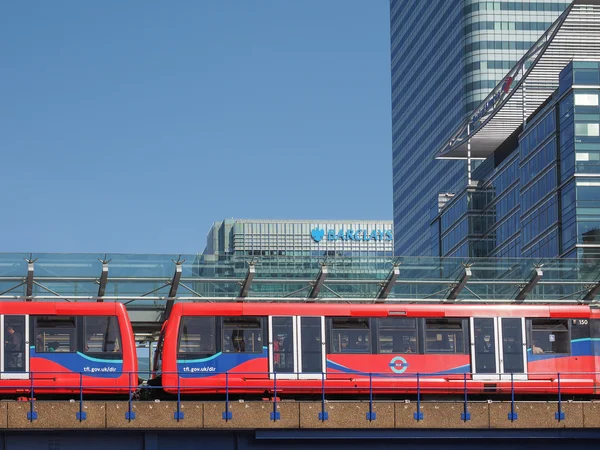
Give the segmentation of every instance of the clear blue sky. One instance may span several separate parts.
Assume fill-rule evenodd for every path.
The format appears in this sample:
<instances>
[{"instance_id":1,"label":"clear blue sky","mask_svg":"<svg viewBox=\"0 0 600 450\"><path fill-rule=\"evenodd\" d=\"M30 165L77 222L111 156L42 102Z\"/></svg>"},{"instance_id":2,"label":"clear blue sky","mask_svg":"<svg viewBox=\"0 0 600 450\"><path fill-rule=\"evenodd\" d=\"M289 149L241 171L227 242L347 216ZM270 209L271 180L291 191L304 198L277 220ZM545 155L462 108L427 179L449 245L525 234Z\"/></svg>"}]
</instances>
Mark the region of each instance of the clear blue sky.
<instances>
[{"instance_id":1,"label":"clear blue sky","mask_svg":"<svg viewBox=\"0 0 600 450\"><path fill-rule=\"evenodd\" d=\"M336 218L392 219L391 142L389 49L389 2L385 0L234 0L89 2L75 1L8 1L0 3L0 103L1 187L0 252L83 252L194 253L203 250L211 223L228 217L285 219Z\"/></svg>"}]
</instances>

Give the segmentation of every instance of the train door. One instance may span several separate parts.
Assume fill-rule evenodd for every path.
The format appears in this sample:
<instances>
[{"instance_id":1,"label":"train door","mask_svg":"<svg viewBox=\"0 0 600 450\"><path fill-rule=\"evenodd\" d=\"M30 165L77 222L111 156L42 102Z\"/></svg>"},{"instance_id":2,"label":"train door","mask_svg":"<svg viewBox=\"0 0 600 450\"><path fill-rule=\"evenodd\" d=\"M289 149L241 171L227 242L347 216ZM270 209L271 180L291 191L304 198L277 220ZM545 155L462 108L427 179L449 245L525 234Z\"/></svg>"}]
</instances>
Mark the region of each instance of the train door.
<instances>
[{"instance_id":1,"label":"train door","mask_svg":"<svg viewBox=\"0 0 600 450\"><path fill-rule=\"evenodd\" d=\"M269 365L272 379L277 373L277 378L294 379L320 379L325 371L326 364L325 343L325 321L323 317L277 316L269 316Z\"/></svg>"},{"instance_id":2,"label":"train door","mask_svg":"<svg viewBox=\"0 0 600 450\"><path fill-rule=\"evenodd\" d=\"M29 379L29 316L25 315L0 315L0 337L2 341L2 352L0 352L0 379Z\"/></svg>"},{"instance_id":3,"label":"train door","mask_svg":"<svg viewBox=\"0 0 600 450\"><path fill-rule=\"evenodd\" d=\"M470 340L473 378L488 380L510 379L512 373L514 379L527 379L526 366L525 318L470 318L471 338Z\"/></svg>"}]
</instances>

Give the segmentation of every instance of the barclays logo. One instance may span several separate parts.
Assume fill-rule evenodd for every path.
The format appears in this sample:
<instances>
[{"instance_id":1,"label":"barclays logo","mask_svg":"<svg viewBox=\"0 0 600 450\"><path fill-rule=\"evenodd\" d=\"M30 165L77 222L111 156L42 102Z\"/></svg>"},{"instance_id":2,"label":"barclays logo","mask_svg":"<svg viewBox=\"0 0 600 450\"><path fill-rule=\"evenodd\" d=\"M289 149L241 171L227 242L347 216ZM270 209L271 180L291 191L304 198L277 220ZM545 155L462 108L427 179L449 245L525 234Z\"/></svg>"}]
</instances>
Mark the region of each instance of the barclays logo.
<instances>
[{"instance_id":1,"label":"barclays logo","mask_svg":"<svg viewBox=\"0 0 600 450\"><path fill-rule=\"evenodd\" d=\"M313 239L315 242L319 242L323 239L324 235L324 230L322 229L316 228L311 231L311 235Z\"/></svg>"},{"instance_id":2,"label":"barclays logo","mask_svg":"<svg viewBox=\"0 0 600 450\"><path fill-rule=\"evenodd\" d=\"M324 230L320 228L316 228L311 231L311 238L317 243L323 240L326 236L328 241L335 241L339 240L346 241L393 241L393 234L392 230L374 230L370 231L361 229L355 230L350 229L337 231L333 229L328 230L326 235Z\"/></svg>"},{"instance_id":3,"label":"barclays logo","mask_svg":"<svg viewBox=\"0 0 600 450\"><path fill-rule=\"evenodd\" d=\"M503 96L509 93L510 89L513 79L512 77L506 77L502 85L502 88L495 93L490 100L487 101L480 110L476 112L476 114L472 116L471 125L473 125L483 117L501 98Z\"/></svg>"}]
</instances>

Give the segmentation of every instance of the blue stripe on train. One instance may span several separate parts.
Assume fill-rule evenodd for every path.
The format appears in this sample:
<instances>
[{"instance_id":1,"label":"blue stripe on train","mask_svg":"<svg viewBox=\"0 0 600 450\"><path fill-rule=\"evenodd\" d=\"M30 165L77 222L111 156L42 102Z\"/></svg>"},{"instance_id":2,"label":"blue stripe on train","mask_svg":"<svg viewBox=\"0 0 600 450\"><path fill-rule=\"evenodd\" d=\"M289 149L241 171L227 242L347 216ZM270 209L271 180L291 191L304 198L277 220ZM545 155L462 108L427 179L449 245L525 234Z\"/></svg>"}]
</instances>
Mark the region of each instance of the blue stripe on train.
<instances>
[{"instance_id":1,"label":"blue stripe on train","mask_svg":"<svg viewBox=\"0 0 600 450\"><path fill-rule=\"evenodd\" d=\"M268 358L267 347L263 347L263 353L218 353L209 357L191 360L177 360L177 369L183 378L204 377L227 372L248 361L258 358ZM571 354L532 354L528 348L528 362L574 356L587 356L600 355L600 338L584 338L571 340ZM344 373L369 376L368 372L350 368L327 359L327 369L334 370ZM422 375L445 375L469 373L472 369L468 364L444 370L428 373ZM391 372L390 374L377 374L377 376L399 376Z\"/></svg>"},{"instance_id":2,"label":"blue stripe on train","mask_svg":"<svg viewBox=\"0 0 600 450\"><path fill-rule=\"evenodd\" d=\"M575 356L600 356L600 338L581 338L579 339L575 339L571 341L571 353L569 354L552 353L534 354L532 353L532 349L528 349L528 362L532 362L557 358L561 358Z\"/></svg>"},{"instance_id":3,"label":"blue stripe on train","mask_svg":"<svg viewBox=\"0 0 600 450\"><path fill-rule=\"evenodd\" d=\"M91 357L79 352L50 352L36 353L34 345L30 349L30 358L36 358L51 361L63 367L69 371L76 373L81 373L86 376L90 376L104 378L117 378L122 375L123 367L123 360L110 360Z\"/></svg>"},{"instance_id":4,"label":"blue stripe on train","mask_svg":"<svg viewBox=\"0 0 600 450\"><path fill-rule=\"evenodd\" d=\"M263 347L263 353L224 353L220 352L209 357L191 360L177 360L177 370L182 378L187 378L204 377L227 372L248 361L259 358L267 358L268 354L267 347Z\"/></svg>"}]
</instances>

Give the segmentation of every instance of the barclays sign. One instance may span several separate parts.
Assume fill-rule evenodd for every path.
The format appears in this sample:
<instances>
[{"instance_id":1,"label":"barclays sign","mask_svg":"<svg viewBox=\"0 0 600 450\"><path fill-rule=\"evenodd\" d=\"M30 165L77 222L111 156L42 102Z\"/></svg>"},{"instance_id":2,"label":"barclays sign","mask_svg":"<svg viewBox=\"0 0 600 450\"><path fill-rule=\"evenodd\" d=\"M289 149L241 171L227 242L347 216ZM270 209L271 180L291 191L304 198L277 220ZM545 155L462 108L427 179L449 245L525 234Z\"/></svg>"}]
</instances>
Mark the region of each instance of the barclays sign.
<instances>
[{"instance_id":1,"label":"barclays sign","mask_svg":"<svg viewBox=\"0 0 600 450\"><path fill-rule=\"evenodd\" d=\"M393 234L392 230L374 230L370 231L361 229L354 230L350 229L346 230L339 230L329 229L326 234L324 229L316 228L311 231L311 238L316 242L321 242L326 236L326 240L331 241L336 241L340 240L345 241L393 241Z\"/></svg>"},{"instance_id":2,"label":"barclays sign","mask_svg":"<svg viewBox=\"0 0 600 450\"><path fill-rule=\"evenodd\" d=\"M490 109L505 95L509 93L510 89L513 79L512 77L506 77L503 82L501 89L495 92L493 96L486 102L481 107L471 118L471 125L475 125L483 116L487 114Z\"/></svg>"}]
</instances>

